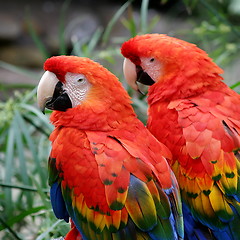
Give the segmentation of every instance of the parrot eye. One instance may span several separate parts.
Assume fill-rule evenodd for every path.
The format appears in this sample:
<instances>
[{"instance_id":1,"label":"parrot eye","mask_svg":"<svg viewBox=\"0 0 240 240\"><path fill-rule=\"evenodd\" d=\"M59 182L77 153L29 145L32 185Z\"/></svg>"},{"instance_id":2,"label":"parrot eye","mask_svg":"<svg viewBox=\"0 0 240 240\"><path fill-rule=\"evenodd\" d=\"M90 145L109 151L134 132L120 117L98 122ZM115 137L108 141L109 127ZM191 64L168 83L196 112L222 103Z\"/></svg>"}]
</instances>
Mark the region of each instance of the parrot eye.
<instances>
[{"instance_id":1,"label":"parrot eye","mask_svg":"<svg viewBox=\"0 0 240 240\"><path fill-rule=\"evenodd\" d=\"M156 59L152 58L151 57L150 62L154 62L154 60Z\"/></svg>"},{"instance_id":2,"label":"parrot eye","mask_svg":"<svg viewBox=\"0 0 240 240\"><path fill-rule=\"evenodd\" d=\"M86 79L83 77L80 78L79 79L78 77L77 82L81 84L86 82Z\"/></svg>"},{"instance_id":3,"label":"parrot eye","mask_svg":"<svg viewBox=\"0 0 240 240\"><path fill-rule=\"evenodd\" d=\"M81 74L68 72L66 75L66 81L67 79L66 83L68 86L68 83L72 85L72 86L79 87L85 89L83 88L89 84L89 83L86 77L84 76L86 75Z\"/></svg>"},{"instance_id":4,"label":"parrot eye","mask_svg":"<svg viewBox=\"0 0 240 240\"><path fill-rule=\"evenodd\" d=\"M80 83L84 81L84 78L80 78L76 81Z\"/></svg>"}]
</instances>

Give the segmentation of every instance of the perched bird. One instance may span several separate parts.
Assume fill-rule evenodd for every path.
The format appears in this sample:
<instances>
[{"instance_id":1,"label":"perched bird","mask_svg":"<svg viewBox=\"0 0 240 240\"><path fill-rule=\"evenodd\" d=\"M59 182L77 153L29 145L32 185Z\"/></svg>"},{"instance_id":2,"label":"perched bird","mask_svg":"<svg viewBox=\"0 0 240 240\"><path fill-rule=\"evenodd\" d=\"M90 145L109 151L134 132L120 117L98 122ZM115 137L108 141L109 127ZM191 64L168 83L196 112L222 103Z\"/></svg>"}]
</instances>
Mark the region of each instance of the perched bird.
<instances>
[{"instance_id":1,"label":"perched bird","mask_svg":"<svg viewBox=\"0 0 240 240\"><path fill-rule=\"evenodd\" d=\"M206 53L195 45L163 34L146 34L148 35L137 36L123 43L121 50L124 57L124 71L125 77L131 87L138 91L137 81L150 86L148 90L148 116L147 127L154 136L168 147L174 156L169 162L178 181L183 202L183 211L185 227L185 239L240 239L240 181L239 177L240 171L239 153L240 141L240 96L221 81L224 79L220 76L223 72Z\"/></svg>"},{"instance_id":2,"label":"perched bird","mask_svg":"<svg viewBox=\"0 0 240 240\"><path fill-rule=\"evenodd\" d=\"M183 239L183 225L180 193L175 177L168 164L166 158L171 158L171 154L166 146L157 141L137 118L130 103L130 98L116 77L101 65L87 58L72 56L58 56L47 59L44 65L45 72L40 81L37 92L39 105L42 110L46 107L54 111L49 119L55 128L50 137L52 148L49 159L49 183L51 187L50 196L53 210L57 218L68 221L70 216L72 223L72 229L65 239L103 240L132 239L140 240L147 239L151 240L164 239L168 240Z\"/></svg>"}]
</instances>

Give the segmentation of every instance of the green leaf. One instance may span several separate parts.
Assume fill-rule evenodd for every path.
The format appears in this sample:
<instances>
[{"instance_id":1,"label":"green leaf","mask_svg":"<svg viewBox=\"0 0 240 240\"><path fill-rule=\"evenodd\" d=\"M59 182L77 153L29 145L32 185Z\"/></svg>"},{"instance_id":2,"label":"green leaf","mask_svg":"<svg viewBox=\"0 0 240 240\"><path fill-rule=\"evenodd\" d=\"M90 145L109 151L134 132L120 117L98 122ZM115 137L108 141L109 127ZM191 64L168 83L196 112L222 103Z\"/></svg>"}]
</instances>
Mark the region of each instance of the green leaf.
<instances>
[{"instance_id":1,"label":"green leaf","mask_svg":"<svg viewBox=\"0 0 240 240\"><path fill-rule=\"evenodd\" d=\"M152 32L153 28L156 26L160 19L161 18L157 15L153 17L148 25L147 32Z\"/></svg>"},{"instance_id":2,"label":"green leaf","mask_svg":"<svg viewBox=\"0 0 240 240\"><path fill-rule=\"evenodd\" d=\"M0 67L4 68L5 69L18 74L27 76L31 78L38 79L40 79L35 76L38 76L34 73L28 70L21 67L21 68L5 62L0 60Z\"/></svg>"},{"instance_id":3,"label":"green leaf","mask_svg":"<svg viewBox=\"0 0 240 240\"><path fill-rule=\"evenodd\" d=\"M19 189L25 191L30 191L37 192L38 190L38 189L31 186L21 185L17 185L13 184L5 183L0 182L0 186L4 187L4 188ZM49 189L43 189L41 190L45 193L49 193Z\"/></svg>"},{"instance_id":4,"label":"green leaf","mask_svg":"<svg viewBox=\"0 0 240 240\"><path fill-rule=\"evenodd\" d=\"M38 240L43 240L52 230L53 232L53 229L57 227L57 225L61 223L63 220L57 220L55 223L44 232L35 239Z\"/></svg>"},{"instance_id":5,"label":"green leaf","mask_svg":"<svg viewBox=\"0 0 240 240\"><path fill-rule=\"evenodd\" d=\"M186 6L188 13L191 14L193 9L195 8L199 0L183 0L183 1Z\"/></svg>"},{"instance_id":6,"label":"green leaf","mask_svg":"<svg viewBox=\"0 0 240 240\"><path fill-rule=\"evenodd\" d=\"M42 187L38 182L38 180L37 182L33 176L32 178L31 178L33 182L37 189L37 191L41 199L43 204L44 204L45 208L47 209L51 208L51 206L49 200L47 200L47 196L46 193Z\"/></svg>"},{"instance_id":7,"label":"green leaf","mask_svg":"<svg viewBox=\"0 0 240 240\"><path fill-rule=\"evenodd\" d=\"M232 89L234 89L239 86L240 86L240 81L237 82L229 87Z\"/></svg>"},{"instance_id":8,"label":"green leaf","mask_svg":"<svg viewBox=\"0 0 240 240\"><path fill-rule=\"evenodd\" d=\"M0 133L1 133L0 136L0 147L1 145L0 150L5 150L1 148L4 148L5 143L7 138L8 133L7 129L2 129L2 131Z\"/></svg>"},{"instance_id":9,"label":"green leaf","mask_svg":"<svg viewBox=\"0 0 240 240\"><path fill-rule=\"evenodd\" d=\"M23 138L21 134L21 130L19 125L18 124L17 119L21 117L18 111L16 109L15 112L16 116L17 114L17 118L16 118L14 118L13 124L14 128L16 145L17 154L19 161L19 170L23 184L29 185L30 182L28 177L26 160L24 155L24 147ZM29 208L30 207L32 207L33 201L33 200L29 192L27 192L25 193L27 200Z\"/></svg>"},{"instance_id":10,"label":"green leaf","mask_svg":"<svg viewBox=\"0 0 240 240\"><path fill-rule=\"evenodd\" d=\"M73 50L72 51L73 55L79 56L83 56L83 53L81 47L82 49L82 45L83 43L82 42L78 40L79 41L75 41L71 44L73 44Z\"/></svg>"},{"instance_id":11,"label":"green leaf","mask_svg":"<svg viewBox=\"0 0 240 240\"><path fill-rule=\"evenodd\" d=\"M5 182L10 183L11 183L13 174L13 166L14 148L14 141L15 137L13 123L12 123L10 128L9 129L8 133L7 146L6 153L5 170ZM12 199L12 193L11 189L6 189L4 190L5 196L5 215L7 216L11 215L12 205L13 204Z\"/></svg>"},{"instance_id":12,"label":"green leaf","mask_svg":"<svg viewBox=\"0 0 240 240\"><path fill-rule=\"evenodd\" d=\"M98 43L103 32L103 30L100 26L93 35L89 42L88 47L88 52L89 54L93 54L93 50L94 50L97 44Z\"/></svg>"},{"instance_id":13,"label":"green leaf","mask_svg":"<svg viewBox=\"0 0 240 240\"><path fill-rule=\"evenodd\" d=\"M46 187L46 181L47 175L45 171L44 173L44 170L41 165L40 160L37 154L36 147L36 146L32 137L31 136L29 127L26 124L20 116L19 114L16 114L16 116L18 123L27 142L27 146L28 146L35 164L36 168L35 168L40 177L42 185L42 186Z\"/></svg>"},{"instance_id":14,"label":"green leaf","mask_svg":"<svg viewBox=\"0 0 240 240\"><path fill-rule=\"evenodd\" d=\"M233 33L238 37L240 37L240 31L233 25L215 8L205 0L199 0L200 3L215 17L221 22L225 24L230 27Z\"/></svg>"},{"instance_id":15,"label":"green leaf","mask_svg":"<svg viewBox=\"0 0 240 240\"><path fill-rule=\"evenodd\" d=\"M50 154L51 148L51 143L48 138L47 139L45 135L41 135L43 136L40 136L38 144L38 154L40 159L46 159L46 164L48 159L48 158ZM46 165L47 167L47 164Z\"/></svg>"},{"instance_id":16,"label":"green leaf","mask_svg":"<svg viewBox=\"0 0 240 240\"><path fill-rule=\"evenodd\" d=\"M142 0L142 3L140 13L140 24L141 28L140 26L141 32L142 34L146 34L147 33L148 19L147 20L148 14L148 8L149 0Z\"/></svg>"},{"instance_id":17,"label":"green leaf","mask_svg":"<svg viewBox=\"0 0 240 240\"><path fill-rule=\"evenodd\" d=\"M21 102L22 103L26 103L33 100L34 97L36 97L37 91L37 86L30 92L25 94ZM40 80L40 77L39 78Z\"/></svg>"},{"instance_id":18,"label":"green leaf","mask_svg":"<svg viewBox=\"0 0 240 240\"><path fill-rule=\"evenodd\" d=\"M121 21L123 25L127 28L130 33L130 36L133 37L137 35L137 27L135 23L134 19L132 15L132 12L131 15L129 18L130 19L122 19L122 21Z\"/></svg>"},{"instance_id":19,"label":"green leaf","mask_svg":"<svg viewBox=\"0 0 240 240\"><path fill-rule=\"evenodd\" d=\"M61 55L65 55L67 52L67 47L65 41L65 19L66 13L68 9L71 2L71 0L65 0L61 8L60 18L59 22L59 43L60 45L59 50L59 54Z\"/></svg>"},{"instance_id":20,"label":"green leaf","mask_svg":"<svg viewBox=\"0 0 240 240\"><path fill-rule=\"evenodd\" d=\"M110 34L113 28L113 27L116 23L127 8L131 3L134 0L129 0L124 4L122 5L118 11L117 11L109 22L104 32L102 39L103 39L103 43L106 44L108 42Z\"/></svg>"},{"instance_id":21,"label":"green leaf","mask_svg":"<svg viewBox=\"0 0 240 240\"><path fill-rule=\"evenodd\" d=\"M3 229L7 229L14 237L16 240L22 240L14 230L0 217L0 222L2 225ZM1 229L1 224L0 227Z\"/></svg>"},{"instance_id":22,"label":"green leaf","mask_svg":"<svg viewBox=\"0 0 240 240\"><path fill-rule=\"evenodd\" d=\"M15 83L11 84L7 83L8 84L4 83L0 83L0 90L4 91L8 91L14 89L31 89L36 85L31 84L19 83Z\"/></svg>"},{"instance_id":23,"label":"green leaf","mask_svg":"<svg viewBox=\"0 0 240 240\"><path fill-rule=\"evenodd\" d=\"M44 59L45 57L45 59L49 57L49 54L46 48L45 47L45 46L40 37L39 37L33 24L32 17L30 15L30 8L27 8L26 13L26 20L29 33L33 40L35 44L41 53L43 57Z\"/></svg>"},{"instance_id":24,"label":"green leaf","mask_svg":"<svg viewBox=\"0 0 240 240\"><path fill-rule=\"evenodd\" d=\"M12 226L17 223L21 222L24 218L40 211L45 209L45 206L37 206L39 207L34 207L22 212L18 215L11 218L6 222L6 225L11 227ZM6 227L7 226L0 225L0 231L4 230Z\"/></svg>"},{"instance_id":25,"label":"green leaf","mask_svg":"<svg viewBox=\"0 0 240 240\"><path fill-rule=\"evenodd\" d=\"M41 121L48 130L51 131L53 130L53 126L49 123L49 120L46 115L43 114L40 110L35 107L34 107L31 105L22 103L20 104L19 105L19 106L35 114Z\"/></svg>"}]
</instances>

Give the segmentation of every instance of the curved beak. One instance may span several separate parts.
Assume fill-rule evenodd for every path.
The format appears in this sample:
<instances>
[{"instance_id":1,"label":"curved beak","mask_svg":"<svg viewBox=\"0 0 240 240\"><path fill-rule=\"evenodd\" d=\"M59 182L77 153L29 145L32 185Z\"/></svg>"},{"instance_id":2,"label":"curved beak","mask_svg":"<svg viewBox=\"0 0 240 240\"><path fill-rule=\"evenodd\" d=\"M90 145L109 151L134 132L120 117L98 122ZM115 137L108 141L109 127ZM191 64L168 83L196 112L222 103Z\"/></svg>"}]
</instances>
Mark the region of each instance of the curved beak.
<instances>
[{"instance_id":1,"label":"curved beak","mask_svg":"<svg viewBox=\"0 0 240 240\"><path fill-rule=\"evenodd\" d=\"M51 110L54 110L65 111L69 108L72 108L72 103L68 95L65 91L64 88L63 83L59 81L59 80L55 74L49 71L46 71L43 75L39 83L37 91L37 98L39 107L42 111L44 114L44 111L45 107Z\"/></svg>"},{"instance_id":2,"label":"curved beak","mask_svg":"<svg viewBox=\"0 0 240 240\"><path fill-rule=\"evenodd\" d=\"M149 86L153 85L155 83L152 79L142 68L142 67L137 65L137 66L128 59L126 58L124 59L123 68L124 75L126 79L126 80L130 87L144 95L139 88L138 84L136 83L138 82L143 84Z\"/></svg>"},{"instance_id":3,"label":"curved beak","mask_svg":"<svg viewBox=\"0 0 240 240\"><path fill-rule=\"evenodd\" d=\"M128 58L125 58L123 64L123 71L125 78L127 82L130 87L137 91L139 91L139 90L138 86L136 82L137 82L137 75L136 68L135 64L131 62Z\"/></svg>"},{"instance_id":4,"label":"curved beak","mask_svg":"<svg viewBox=\"0 0 240 240\"><path fill-rule=\"evenodd\" d=\"M44 113L44 110L47 102L51 100L53 96L54 92L56 86L59 81L55 74L49 71L46 71L41 78L37 89L37 99L38 105L42 112Z\"/></svg>"}]
</instances>

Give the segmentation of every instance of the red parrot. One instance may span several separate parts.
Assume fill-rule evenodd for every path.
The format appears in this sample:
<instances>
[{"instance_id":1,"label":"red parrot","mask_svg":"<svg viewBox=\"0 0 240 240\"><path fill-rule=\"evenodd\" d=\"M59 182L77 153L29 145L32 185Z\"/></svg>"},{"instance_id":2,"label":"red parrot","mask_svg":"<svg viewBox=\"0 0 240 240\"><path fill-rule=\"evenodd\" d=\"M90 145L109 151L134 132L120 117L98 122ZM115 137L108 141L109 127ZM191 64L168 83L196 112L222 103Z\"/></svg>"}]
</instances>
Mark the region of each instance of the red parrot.
<instances>
[{"instance_id":1,"label":"red parrot","mask_svg":"<svg viewBox=\"0 0 240 240\"><path fill-rule=\"evenodd\" d=\"M44 111L45 107L55 111L51 114L50 121L56 127L50 136L52 147L49 159L49 183L51 187L50 194L53 211L58 219L72 220L72 229L65 239L72 240L78 239L91 240L140 240L147 239L151 240L164 239L168 240L183 239L183 226L180 193L175 177L168 164L166 158L171 158L171 154L166 146L157 141L137 118L130 103L130 98L116 77L101 65L87 58L72 56L58 56L47 59L44 65L45 72L40 80L37 93L39 106Z\"/></svg>"},{"instance_id":2,"label":"red parrot","mask_svg":"<svg viewBox=\"0 0 240 240\"><path fill-rule=\"evenodd\" d=\"M147 127L154 136L168 147L172 153L172 159L168 159L170 165L173 170L178 181L183 202L183 212L185 227L185 239L240 239L240 157L239 153L240 145L240 96L221 81L224 79L220 76L223 72L206 53L195 45L163 34L147 34L141 36L137 36L123 43L121 50L124 57L124 73L129 85L138 90L137 82L149 85L148 94L148 116Z\"/></svg>"}]
</instances>

